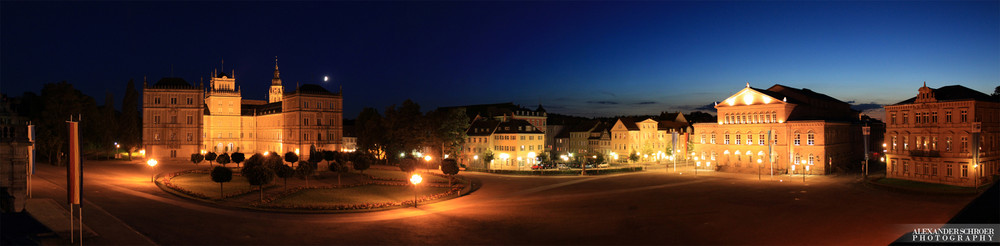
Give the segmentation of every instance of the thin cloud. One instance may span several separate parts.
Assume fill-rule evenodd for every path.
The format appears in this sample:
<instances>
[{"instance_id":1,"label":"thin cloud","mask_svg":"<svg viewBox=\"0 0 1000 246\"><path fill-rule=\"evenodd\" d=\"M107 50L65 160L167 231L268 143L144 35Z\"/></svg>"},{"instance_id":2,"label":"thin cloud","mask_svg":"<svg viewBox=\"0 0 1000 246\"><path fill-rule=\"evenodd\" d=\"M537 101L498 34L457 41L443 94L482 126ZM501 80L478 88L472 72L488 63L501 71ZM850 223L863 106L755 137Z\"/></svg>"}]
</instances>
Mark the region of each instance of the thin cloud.
<instances>
[{"instance_id":1,"label":"thin cloud","mask_svg":"<svg viewBox=\"0 0 1000 246\"><path fill-rule=\"evenodd\" d=\"M643 102L631 103L634 105L648 105L657 104L657 102L653 101L641 101Z\"/></svg>"},{"instance_id":2,"label":"thin cloud","mask_svg":"<svg viewBox=\"0 0 1000 246\"><path fill-rule=\"evenodd\" d=\"M588 101L585 103L594 104L611 105L616 105L621 103L614 101Z\"/></svg>"}]
</instances>

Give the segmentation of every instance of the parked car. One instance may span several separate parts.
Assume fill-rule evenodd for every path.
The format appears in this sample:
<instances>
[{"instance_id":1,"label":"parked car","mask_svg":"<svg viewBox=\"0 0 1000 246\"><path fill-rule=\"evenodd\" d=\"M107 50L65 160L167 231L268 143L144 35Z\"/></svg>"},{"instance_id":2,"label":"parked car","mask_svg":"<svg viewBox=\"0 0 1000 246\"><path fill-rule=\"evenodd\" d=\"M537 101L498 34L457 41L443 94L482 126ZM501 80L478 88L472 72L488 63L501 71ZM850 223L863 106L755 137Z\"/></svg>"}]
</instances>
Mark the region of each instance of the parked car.
<instances>
[{"instance_id":1,"label":"parked car","mask_svg":"<svg viewBox=\"0 0 1000 246\"><path fill-rule=\"evenodd\" d=\"M544 167L540 165L534 165L530 167L532 168L530 169L536 170L541 169Z\"/></svg>"},{"instance_id":2,"label":"parked car","mask_svg":"<svg viewBox=\"0 0 1000 246\"><path fill-rule=\"evenodd\" d=\"M606 168L610 167L610 165L606 163L604 163L599 165L598 164L598 168Z\"/></svg>"},{"instance_id":3,"label":"parked car","mask_svg":"<svg viewBox=\"0 0 1000 246\"><path fill-rule=\"evenodd\" d=\"M558 164L557 168L560 170L566 170L571 169L565 164Z\"/></svg>"}]
</instances>

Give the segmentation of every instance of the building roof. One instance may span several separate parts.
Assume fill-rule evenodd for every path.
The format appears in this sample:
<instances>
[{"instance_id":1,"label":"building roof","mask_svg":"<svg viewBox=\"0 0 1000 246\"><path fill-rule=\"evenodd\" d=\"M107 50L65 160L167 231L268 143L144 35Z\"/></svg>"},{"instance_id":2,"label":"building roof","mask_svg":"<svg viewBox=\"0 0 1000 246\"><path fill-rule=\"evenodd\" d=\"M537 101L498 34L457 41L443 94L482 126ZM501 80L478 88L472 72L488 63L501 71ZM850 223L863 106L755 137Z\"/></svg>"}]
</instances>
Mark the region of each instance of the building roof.
<instances>
[{"instance_id":1,"label":"building roof","mask_svg":"<svg viewBox=\"0 0 1000 246\"><path fill-rule=\"evenodd\" d=\"M580 123L572 127L571 127L569 132L590 132L596 127L600 124L600 122L596 120L589 120Z\"/></svg>"},{"instance_id":2,"label":"building roof","mask_svg":"<svg viewBox=\"0 0 1000 246\"><path fill-rule=\"evenodd\" d=\"M225 77L232 78L232 77L223 72L218 72L215 76L215 78L220 78Z\"/></svg>"},{"instance_id":3,"label":"building roof","mask_svg":"<svg viewBox=\"0 0 1000 246\"><path fill-rule=\"evenodd\" d=\"M323 95L338 95L327 90L321 86L314 84L302 84L294 91L286 94L296 94L300 93L304 94Z\"/></svg>"},{"instance_id":4,"label":"building roof","mask_svg":"<svg viewBox=\"0 0 1000 246\"><path fill-rule=\"evenodd\" d=\"M556 138L563 138L565 139L570 138L570 128L568 127L563 127L560 132L559 132L553 137Z\"/></svg>"},{"instance_id":5,"label":"building roof","mask_svg":"<svg viewBox=\"0 0 1000 246\"><path fill-rule=\"evenodd\" d=\"M543 132L539 130L531 124L525 120L515 119L504 121L498 124L494 133L535 133L542 134Z\"/></svg>"},{"instance_id":6,"label":"building roof","mask_svg":"<svg viewBox=\"0 0 1000 246\"><path fill-rule=\"evenodd\" d=\"M278 113L282 113L282 101L277 101L279 102L260 104L241 104L241 115L245 116L260 115L265 115Z\"/></svg>"},{"instance_id":7,"label":"building roof","mask_svg":"<svg viewBox=\"0 0 1000 246\"><path fill-rule=\"evenodd\" d=\"M949 85L951 86L946 86L935 89L931 89L935 99L939 101L960 101L965 100L988 101L996 102L996 100L984 93L959 85ZM917 97L914 97L892 105L913 104Z\"/></svg>"},{"instance_id":8,"label":"building roof","mask_svg":"<svg viewBox=\"0 0 1000 246\"><path fill-rule=\"evenodd\" d=\"M473 122L467 130L466 135L469 136L488 136L492 134L496 128L499 123L499 121L487 119L478 119Z\"/></svg>"},{"instance_id":9,"label":"building roof","mask_svg":"<svg viewBox=\"0 0 1000 246\"><path fill-rule=\"evenodd\" d=\"M477 116L488 118L512 114L515 112L526 112L545 113L544 108L539 107L542 111L532 110L522 107L511 102L506 103L484 104L461 106L441 107L437 110L448 110L456 108L465 108L467 116L471 119L473 119Z\"/></svg>"},{"instance_id":10,"label":"building roof","mask_svg":"<svg viewBox=\"0 0 1000 246\"><path fill-rule=\"evenodd\" d=\"M148 87L154 89L199 89L193 86L182 78L174 77L163 77L153 85Z\"/></svg>"},{"instance_id":11,"label":"building roof","mask_svg":"<svg viewBox=\"0 0 1000 246\"><path fill-rule=\"evenodd\" d=\"M623 118L619 118L619 119L626 128L627 130L632 131L637 131L640 129L637 124L636 124L634 119L626 117L621 117Z\"/></svg>"}]
</instances>

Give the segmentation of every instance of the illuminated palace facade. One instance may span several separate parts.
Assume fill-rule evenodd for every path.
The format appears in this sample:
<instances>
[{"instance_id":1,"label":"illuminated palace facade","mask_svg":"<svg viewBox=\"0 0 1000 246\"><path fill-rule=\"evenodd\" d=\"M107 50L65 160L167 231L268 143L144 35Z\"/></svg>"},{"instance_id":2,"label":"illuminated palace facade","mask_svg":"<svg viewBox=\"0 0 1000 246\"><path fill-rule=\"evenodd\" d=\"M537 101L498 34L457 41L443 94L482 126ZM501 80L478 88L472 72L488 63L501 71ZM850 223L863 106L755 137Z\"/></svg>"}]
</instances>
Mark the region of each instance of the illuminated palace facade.
<instances>
[{"instance_id":1,"label":"illuminated palace facade","mask_svg":"<svg viewBox=\"0 0 1000 246\"><path fill-rule=\"evenodd\" d=\"M319 85L307 84L299 86L292 92L285 93L276 64L267 101L243 99L241 90L236 84L235 77L221 72L213 72L209 87L194 86L179 78L165 78L152 85L143 84L143 145L148 157L160 159L188 159L191 154L201 152L232 153L296 152L306 159L310 150L340 150L342 146L342 92L332 93Z\"/></svg>"},{"instance_id":2,"label":"illuminated palace facade","mask_svg":"<svg viewBox=\"0 0 1000 246\"><path fill-rule=\"evenodd\" d=\"M690 154L700 167L732 172L767 173L773 168L775 174L825 174L860 163L864 156L862 130L858 120L859 112L851 109L849 104L828 96L805 89L799 89L776 84L766 90L750 87L748 83L745 88L716 105L718 116L718 123L694 123L694 152Z\"/></svg>"},{"instance_id":3,"label":"illuminated palace facade","mask_svg":"<svg viewBox=\"0 0 1000 246\"><path fill-rule=\"evenodd\" d=\"M1000 105L995 98L991 98L986 94L958 85L947 86L935 89L925 86L919 88L917 96L896 104L885 106L887 125L885 149L887 158L886 177L970 187L977 184L976 178L979 177L978 185L987 182L996 174L1000 160Z\"/></svg>"}]
</instances>

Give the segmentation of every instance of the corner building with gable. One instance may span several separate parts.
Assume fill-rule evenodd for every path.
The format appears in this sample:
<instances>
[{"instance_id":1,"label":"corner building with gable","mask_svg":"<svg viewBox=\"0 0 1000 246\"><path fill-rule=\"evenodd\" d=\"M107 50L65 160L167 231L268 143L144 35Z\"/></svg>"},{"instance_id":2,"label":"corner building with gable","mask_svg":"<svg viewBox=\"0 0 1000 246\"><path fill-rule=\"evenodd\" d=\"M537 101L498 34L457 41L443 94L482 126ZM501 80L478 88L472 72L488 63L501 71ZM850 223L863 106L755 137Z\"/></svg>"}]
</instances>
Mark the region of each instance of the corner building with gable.
<instances>
[{"instance_id":1,"label":"corner building with gable","mask_svg":"<svg viewBox=\"0 0 1000 246\"><path fill-rule=\"evenodd\" d=\"M851 109L849 104L817 92L780 85L775 85L765 90L751 87L748 82L746 87L716 105L718 116L718 123L694 123L694 146L693 159L703 168L734 172L770 174L772 168L775 174L827 174L846 169L858 170L864 157L862 128L859 122L859 112Z\"/></svg>"},{"instance_id":2,"label":"corner building with gable","mask_svg":"<svg viewBox=\"0 0 1000 246\"><path fill-rule=\"evenodd\" d=\"M152 85L144 83L143 94L143 144L148 158L186 160L194 153L204 152L227 153L240 152L248 154L259 153L276 153L297 152L302 160L307 158L311 150L340 150L342 146L342 92L333 93L318 85L306 84L299 86L292 92L285 92L276 64L267 101L244 99L234 76L221 72L213 72L209 86L194 86L179 78L165 78Z\"/></svg>"}]
</instances>

